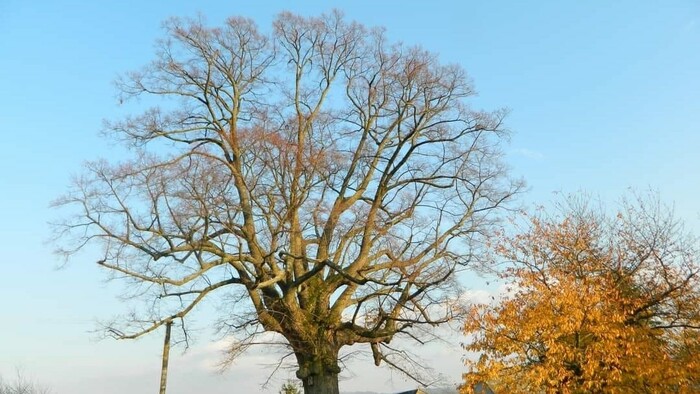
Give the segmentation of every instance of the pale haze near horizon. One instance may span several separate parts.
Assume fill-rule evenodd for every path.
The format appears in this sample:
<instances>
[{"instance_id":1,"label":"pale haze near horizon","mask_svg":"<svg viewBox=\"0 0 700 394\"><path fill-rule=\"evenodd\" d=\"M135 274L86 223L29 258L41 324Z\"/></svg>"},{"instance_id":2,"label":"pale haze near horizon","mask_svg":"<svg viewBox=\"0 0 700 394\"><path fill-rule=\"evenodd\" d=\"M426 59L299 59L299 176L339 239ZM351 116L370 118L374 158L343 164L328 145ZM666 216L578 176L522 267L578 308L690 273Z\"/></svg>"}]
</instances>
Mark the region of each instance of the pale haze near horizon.
<instances>
[{"instance_id":1,"label":"pale haze near horizon","mask_svg":"<svg viewBox=\"0 0 700 394\"><path fill-rule=\"evenodd\" d=\"M253 18L265 32L278 12L286 10L312 16L338 8L349 18L369 26L385 26L391 40L420 45L439 54L442 61L462 65L473 79L479 93L472 105L484 109L510 108L507 127L515 133L504 151L513 175L525 178L529 190L520 198L524 204L548 204L554 192L585 190L609 203L630 189L656 189L691 229L700 230L698 213L700 124L700 4L694 1L560 2L449 2L307 1L296 4L281 1L253 2L127 1L102 5L92 1L0 1L0 243L4 252L0 258L0 294L3 315L0 327L0 375L10 380L18 368L59 394L118 393L150 394L157 390L162 339L159 334L134 342L99 340L96 321L126 311L118 296L123 288L119 282L105 283L105 276L86 253L58 271L59 261L52 255L47 224L57 213L48 208L49 202L65 191L71 176L80 172L81 162L101 157L117 160L125 151L99 136L102 119L121 116L126 109L118 106L111 83L118 74L138 68L151 60L154 40L162 36L161 21L171 16L203 16L213 26L232 14ZM168 394L276 392L294 370L284 368L265 389L261 389L279 354L260 350L250 352L221 374L216 372L225 344L209 328L195 324L197 339L184 355L179 347L173 351ZM367 357L349 363L340 390L390 392L414 388L416 384L385 368L375 368ZM447 342L414 347L445 381L458 383L463 368L459 334L450 334ZM465 284L477 300L497 291L476 277L466 277Z\"/></svg>"}]
</instances>

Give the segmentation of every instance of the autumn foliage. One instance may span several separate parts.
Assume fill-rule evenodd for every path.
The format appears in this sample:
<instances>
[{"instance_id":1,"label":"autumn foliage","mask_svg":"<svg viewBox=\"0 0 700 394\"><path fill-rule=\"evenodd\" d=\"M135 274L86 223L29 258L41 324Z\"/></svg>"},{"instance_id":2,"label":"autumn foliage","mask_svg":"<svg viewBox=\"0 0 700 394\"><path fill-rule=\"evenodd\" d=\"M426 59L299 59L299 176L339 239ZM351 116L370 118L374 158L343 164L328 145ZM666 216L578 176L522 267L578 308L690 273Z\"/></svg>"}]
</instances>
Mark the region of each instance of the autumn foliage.
<instances>
[{"instance_id":1,"label":"autumn foliage","mask_svg":"<svg viewBox=\"0 0 700 394\"><path fill-rule=\"evenodd\" d=\"M681 393L700 391L700 363L698 359L700 319L700 295L698 277L697 240L687 235L671 213L652 199L638 199L633 203L624 203L619 213L610 218L582 203L570 202L557 217L529 217L527 231L515 236L502 236L495 247L497 255L509 266L500 274L508 285L506 295L495 304L473 306L464 330L472 339L464 348L481 356L467 361L468 372L464 377L463 393L477 382L484 381L492 385L496 392L549 393Z\"/></svg>"}]
</instances>

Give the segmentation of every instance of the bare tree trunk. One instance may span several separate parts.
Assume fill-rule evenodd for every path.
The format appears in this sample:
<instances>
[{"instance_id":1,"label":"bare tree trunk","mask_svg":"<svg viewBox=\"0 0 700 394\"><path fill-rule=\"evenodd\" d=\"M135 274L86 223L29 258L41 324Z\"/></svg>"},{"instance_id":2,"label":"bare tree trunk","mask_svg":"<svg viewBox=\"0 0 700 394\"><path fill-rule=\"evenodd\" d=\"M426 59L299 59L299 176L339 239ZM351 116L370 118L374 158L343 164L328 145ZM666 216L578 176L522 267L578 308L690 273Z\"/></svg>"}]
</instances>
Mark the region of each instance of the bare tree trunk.
<instances>
[{"instance_id":1,"label":"bare tree trunk","mask_svg":"<svg viewBox=\"0 0 700 394\"><path fill-rule=\"evenodd\" d=\"M323 374L312 375L303 380L304 394L339 394L338 374L330 372Z\"/></svg>"},{"instance_id":2,"label":"bare tree trunk","mask_svg":"<svg viewBox=\"0 0 700 394\"><path fill-rule=\"evenodd\" d=\"M162 360L162 364L159 394L166 394L167 376L168 364L169 360L170 342L170 338L172 323L170 320L166 325L166 329L164 342L163 349Z\"/></svg>"},{"instance_id":3,"label":"bare tree trunk","mask_svg":"<svg viewBox=\"0 0 700 394\"><path fill-rule=\"evenodd\" d=\"M340 369L337 362L338 356L338 349L329 346L322 355L316 354L296 353L297 360L299 364L299 369L296 376L303 382L304 394L339 394L339 387L338 380Z\"/></svg>"}]
</instances>

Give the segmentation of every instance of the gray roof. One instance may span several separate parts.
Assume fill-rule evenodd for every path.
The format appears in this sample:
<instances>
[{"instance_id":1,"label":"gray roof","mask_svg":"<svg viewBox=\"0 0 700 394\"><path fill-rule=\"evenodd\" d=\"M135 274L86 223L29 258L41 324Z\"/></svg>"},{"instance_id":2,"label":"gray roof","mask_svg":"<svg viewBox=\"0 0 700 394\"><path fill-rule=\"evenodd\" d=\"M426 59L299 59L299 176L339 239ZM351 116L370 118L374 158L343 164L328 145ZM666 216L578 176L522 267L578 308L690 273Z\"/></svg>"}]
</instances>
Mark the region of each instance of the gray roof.
<instances>
[{"instance_id":1,"label":"gray roof","mask_svg":"<svg viewBox=\"0 0 700 394\"><path fill-rule=\"evenodd\" d=\"M493 390L485 383L481 382L478 383L473 386L473 390L474 394L495 394Z\"/></svg>"},{"instance_id":2,"label":"gray roof","mask_svg":"<svg viewBox=\"0 0 700 394\"><path fill-rule=\"evenodd\" d=\"M417 390L411 390L402 392L396 394L427 394L426 392L420 389L415 389Z\"/></svg>"}]
</instances>

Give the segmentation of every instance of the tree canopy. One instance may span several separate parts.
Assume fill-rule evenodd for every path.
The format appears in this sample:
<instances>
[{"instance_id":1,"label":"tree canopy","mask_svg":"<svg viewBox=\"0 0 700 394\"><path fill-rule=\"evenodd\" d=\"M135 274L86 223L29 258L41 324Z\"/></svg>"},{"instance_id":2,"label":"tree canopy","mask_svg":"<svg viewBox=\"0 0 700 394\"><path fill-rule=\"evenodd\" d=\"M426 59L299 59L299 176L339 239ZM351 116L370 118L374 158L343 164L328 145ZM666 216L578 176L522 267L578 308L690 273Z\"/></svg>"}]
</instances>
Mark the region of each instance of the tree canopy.
<instances>
[{"instance_id":1,"label":"tree canopy","mask_svg":"<svg viewBox=\"0 0 700 394\"><path fill-rule=\"evenodd\" d=\"M500 274L509 287L504 297L490 305L474 305L465 324L465 332L473 339L464 347L480 355L480 359L467 361L464 390L481 381L490 382L497 392L548 393L684 393L700 391L700 364L697 357L700 350L700 285L698 257L698 239L688 234L668 210L653 198L640 198L635 201L623 203L619 212L611 217L591 207L581 199L574 199L559 215L530 217L528 230L513 236L500 236L495 246L497 254L509 266Z\"/></svg>"},{"instance_id":2,"label":"tree canopy","mask_svg":"<svg viewBox=\"0 0 700 394\"><path fill-rule=\"evenodd\" d=\"M106 132L134 147L132 159L117 163L106 160L91 161L57 205L73 207L75 214L58 226L63 254L68 257L87 246L101 246L100 266L135 285L138 297L151 305L108 326L109 332L121 339L137 338L175 321L183 325L192 310L213 294L229 295L221 313L222 326L238 339L231 351L232 358L254 342L261 332L275 332L285 338L299 365L298 375L307 393L337 393L338 353L343 346L365 343L376 361L402 368L391 340L397 336L418 339L418 326L439 324L454 318L458 290L453 273L474 261L478 244L491 229L499 211L521 186L507 177L499 147L507 134L501 126L505 111L488 112L471 109L467 101L475 91L462 67L441 64L435 55L421 48L389 43L381 29L368 29L333 12L316 18L280 13L269 33L261 31L252 20L232 16L221 27L208 27L200 20L171 19L165 23L166 37L158 42L154 60L142 69L125 74L116 82L123 101L148 97L142 102L154 105L140 113L107 123Z\"/></svg>"}]
</instances>

